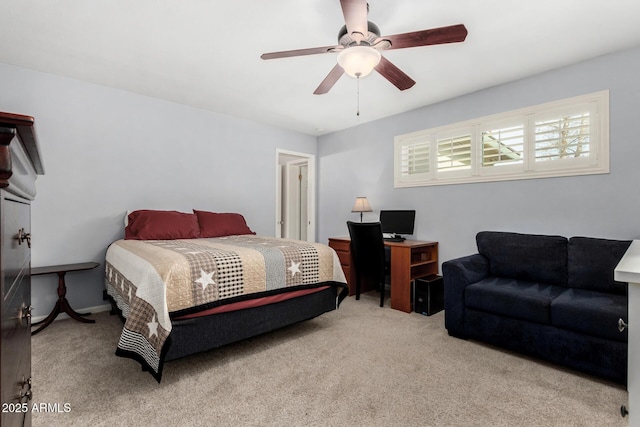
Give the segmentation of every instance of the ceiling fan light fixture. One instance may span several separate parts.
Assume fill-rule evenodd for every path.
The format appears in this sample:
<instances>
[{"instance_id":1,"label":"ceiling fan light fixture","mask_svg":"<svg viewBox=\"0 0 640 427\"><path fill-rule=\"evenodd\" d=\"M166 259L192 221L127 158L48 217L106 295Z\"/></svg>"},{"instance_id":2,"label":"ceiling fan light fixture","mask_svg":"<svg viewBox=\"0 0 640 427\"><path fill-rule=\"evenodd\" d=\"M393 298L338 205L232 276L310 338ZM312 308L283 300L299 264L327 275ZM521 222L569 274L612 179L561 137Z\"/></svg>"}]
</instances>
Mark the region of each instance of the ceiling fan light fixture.
<instances>
[{"instance_id":1,"label":"ceiling fan light fixture","mask_svg":"<svg viewBox=\"0 0 640 427\"><path fill-rule=\"evenodd\" d=\"M369 46L352 46L346 48L339 53L337 59L338 64L343 68L345 73L356 78L364 77L370 73L380 61L381 55L377 50Z\"/></svg>"}]
</instances>

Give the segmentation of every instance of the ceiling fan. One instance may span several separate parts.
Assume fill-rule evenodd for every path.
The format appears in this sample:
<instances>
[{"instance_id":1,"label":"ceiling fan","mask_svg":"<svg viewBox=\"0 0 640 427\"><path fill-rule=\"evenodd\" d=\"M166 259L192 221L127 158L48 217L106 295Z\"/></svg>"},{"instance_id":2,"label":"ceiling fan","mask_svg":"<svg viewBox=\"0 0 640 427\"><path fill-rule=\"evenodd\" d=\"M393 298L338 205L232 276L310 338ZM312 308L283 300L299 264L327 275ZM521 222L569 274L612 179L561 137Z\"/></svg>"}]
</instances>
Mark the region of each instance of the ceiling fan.
<instances>
[{"instance_id":1,"label":"ceiling fan","mask_svg":"<svg viewBox=\"0 0 640 427\"><path fill-rule=\"evenodd\" d=\"M418 31L387 36L380 36L380 30L375 24L367 20L368 5L366 0L340 0L341 5L346 24L340 31L338 37L338 45L267 53L260 56L263 60L334 52L338 53L337 64L314 91L316 95L327 93L344 73L357 78L363 77L368 74L374 69L400 90L410 89L416 83L409 76L380 54L379 50L388 50L460 42L464 41L467 35L467 30L463 24Z\"/></svg>"}]
</instances>

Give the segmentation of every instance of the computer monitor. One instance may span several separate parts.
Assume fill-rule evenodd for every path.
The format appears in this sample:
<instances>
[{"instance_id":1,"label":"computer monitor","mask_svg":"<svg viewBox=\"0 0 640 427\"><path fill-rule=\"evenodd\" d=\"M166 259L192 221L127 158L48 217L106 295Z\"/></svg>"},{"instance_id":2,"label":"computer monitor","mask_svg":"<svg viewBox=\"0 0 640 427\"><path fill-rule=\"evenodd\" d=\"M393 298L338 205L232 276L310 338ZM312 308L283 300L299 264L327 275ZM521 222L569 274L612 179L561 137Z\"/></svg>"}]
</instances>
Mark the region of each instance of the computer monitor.
<instances>
[{"instance_id":1,"label":"computer monitor","mask_svg":"<svg viewBox=\"0 0 640 427\"><path fill-rule=\"evenodd\" d=\"M395 238L400 237L400 235L412 235L414 232L415 210L380 210L380 220L383 233L388 234L392 234Z\"/></svg>"}]
</instances>

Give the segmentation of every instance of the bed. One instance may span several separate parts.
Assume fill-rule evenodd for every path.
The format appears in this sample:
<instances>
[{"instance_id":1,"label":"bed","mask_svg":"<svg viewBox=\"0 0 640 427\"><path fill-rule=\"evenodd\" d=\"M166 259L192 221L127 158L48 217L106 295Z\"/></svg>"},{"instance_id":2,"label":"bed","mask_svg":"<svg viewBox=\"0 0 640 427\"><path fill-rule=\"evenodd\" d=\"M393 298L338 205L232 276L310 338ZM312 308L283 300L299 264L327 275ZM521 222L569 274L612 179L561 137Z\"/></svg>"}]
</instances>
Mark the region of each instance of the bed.
<instances>
[{"instance_id":1,"label":"bed","mask_svg":"<svg viewBox=\"0 0 640 427\"><path fill-rule=\"evenodd\" d=\"M315 317L338 308L348 293L345 277L336 253L327 245L255 235L247 226L242 215L196 211L192 214L173 211L157 211L143 210L129 213L124 239L113 242L107 250L105 262L105 293L125 321L116 351L116 355L135 359L160 383L165 362L248 338Z\"/></svg>"}]
</instances>

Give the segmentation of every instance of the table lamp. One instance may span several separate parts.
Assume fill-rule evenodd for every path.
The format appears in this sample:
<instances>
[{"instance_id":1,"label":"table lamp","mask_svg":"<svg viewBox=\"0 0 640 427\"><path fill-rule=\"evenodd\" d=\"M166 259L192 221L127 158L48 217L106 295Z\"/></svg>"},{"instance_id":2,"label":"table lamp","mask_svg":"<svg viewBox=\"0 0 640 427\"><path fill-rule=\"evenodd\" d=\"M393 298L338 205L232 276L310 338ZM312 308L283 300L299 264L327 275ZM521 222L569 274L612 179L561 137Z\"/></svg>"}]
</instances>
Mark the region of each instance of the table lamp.
<instances>
[{"instance_id":1,"label":"table lamp","mask_svg":"<svg viewBox=\"0 0 640 427\"><path fill-rule=\"evenodd\" d=\"M370 205L366 197L357 197L354 205L351 212L359 212L360 214L360 219L362 223L363 216L363 212L372 212L371 206Z\"/></svg>"}]
</instances>

